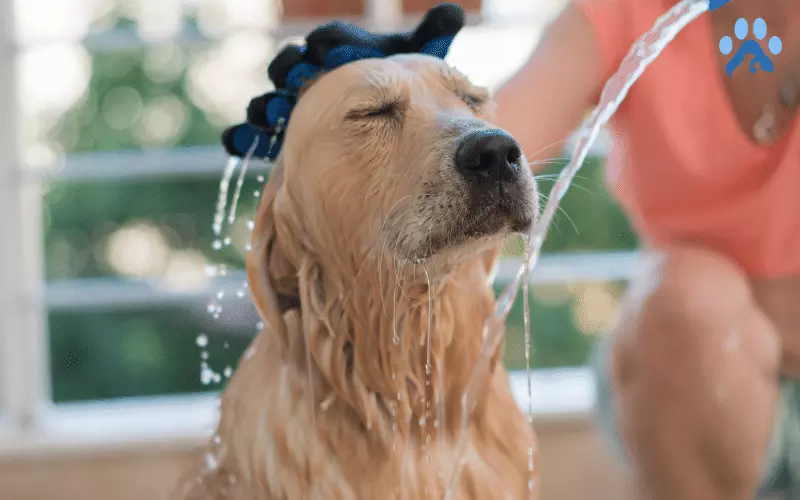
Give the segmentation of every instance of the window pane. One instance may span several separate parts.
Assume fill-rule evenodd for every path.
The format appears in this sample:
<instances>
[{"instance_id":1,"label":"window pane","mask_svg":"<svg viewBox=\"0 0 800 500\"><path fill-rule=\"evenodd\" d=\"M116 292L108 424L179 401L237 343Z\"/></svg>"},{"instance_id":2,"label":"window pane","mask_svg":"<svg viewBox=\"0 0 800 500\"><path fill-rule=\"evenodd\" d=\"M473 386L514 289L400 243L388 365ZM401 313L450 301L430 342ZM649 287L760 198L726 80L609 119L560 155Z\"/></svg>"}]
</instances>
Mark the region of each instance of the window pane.
<instances>
[{"instance_id":1,"label":"window pane","mask_svg":"<svg viewBox=\"0 0 800 500\"><path fill-rule=\"evenodd\" d=\"M597 283L553 285L530 287L530 310L532 350L531 355L531 368L543 368L584 365L588 360L588 354L595 340L610 327L617 310L624 288L624 283ZM511 311L507 321L504 352L504 364L510 370L525 370L525 337L522 294L520 294Z\"/></svg>"},{"instance_id":2,"label":"window pane","mask_svg":"<svg viewBox=\"0 0 800 500\"><path fill-rule=\"evenodd\" d=\"M252 310L232 320L214 321L205 311L205 304L197 303L195 307L93 312L50 312L52 385L54 402L63 402L218 390L224 380L246 348L256 328L256 312ZM208 364L208 370L202 370L203 363Z\"/></svg>"},{"instance_id":3,"label":"window pane","mask_svg":"<svg viewBox=\"0 0 800 500\"><path fill-rule=\"evenodd\" d=\"M61 155L79 152L124 150L218 144L220 131L227 125L242 120L249 99L271 89L265 68L274 50L273 43L261 34L243 32L229 36L220 42L182 47L172 43L161 43L142 48L90 54L79 45L62 44L28 50L22 56L22 105L26 162L36 167L57 164ZM65 69L61 72L58 86L52 86L52 72L63 65Z\"/></svg>"},{"instance_id":4,"label":"window pane","mask_svg":"<svg viewBox=\"0 0 800 500\"><path fill-rule=\"evenodd\" d=\"M38 41L21 53L23 153L28 164L56 165L65 154L104 151L177 148L200 145L218 145L221 128L242 119L249 99L271 89L265 69L279 44L264 33L274 20L273 3L260 0L163 0L107 1L86 0L19 0L19 30L25 42ZM219 188L219 177L158 178L129 182L54 182L47 185L44 205L46 276L48 280L108 279L115 280L144 279L161 289L203 292L214 288L207 270L217 264L241 271L261 183L253 171L245 181L237 219L219 251L213 249L212 217ZM132 303L127 310L51 310L52 362L55 400L61 401L209 390L218 386L202 384L200 351L195 341L200 333L209 337L209 361L217 374L235 362L252 336L258 321L246 294L216 321L206 310L207 299L179 307L143 308ZM620 284L536 288L532 293L533 367L582 364L596 333L604 330L614 309ZM635 249L635 234L604 188L600 159L594 158L583 168L563 202L545 246L546 252ZM466 29L454 46L450 59L480 83L494 88L504 75L509 77L540 34L526 28L476 27ZM512 370L524 367L521 303L517 303L509 319L505 361ZM476 49L510 44L522 47L519 60L475 58ZM546 196L561 165L550 165L538 182ZM522 246L512 238L506 246L506 255L519 255ZM40 13L47 7L52 14L44 23ZM167 40L172 37L192 42L180 45ZM231 312L239 320L227 322Z\"/></svg>"},{"instance_id":5,"label":"window pane","mask_svg":"<svg viewBox=\"0 0 800 500\"><path fill-rule=\"evenodd\" d=\"M155 41L178 34L183 31L195 30L209 37L216 37L223 33L238 29L255 29L262 30L274 24L276 17L276 2L257 0L14 0L15 18L18 37L24 44L45 43L55 40L80 40L88 35L95 35L115 28L128 30L146 41Z\"/></svg>"},{"instance_id":6,"label":"window pane","mask_svg":"<svg viewBox=\"0 0 800 500\"><path fill-rule=\"evenodd\" d=\"M206 311L207 301L197 300L181 308L169 307L94 312L90 311L50 312L54 400L58 402L218 390L236 364L257 330L258 318L248 295L228 292L221 302L225 311L216 320ZM581 365L585 363L592 344L609 326L616 311L624 285L620 283L535 286L531 291L532 337L533 341L531 365L535 368ZM509 316L504 351L504 363L511 370L525 369L522 302L518 299Z\"/></svg>"},{"instance_id":7,"label":"window pane","mask_svg":"<svg viewBox=\"0 0 800 500\"><path fill-rule=\"evenodd\" d=\"M244 183L235 221L228 232L230 245L226 239L218 252L211 248L215 239L212 229L214 206L219 190L219 179L204 177L122 183L54 183L45 195L45 216L46 274L48 279L67 279L116 276L130 278L146 278L166 285L181 277L188 283L205 283L206 269L211 264L225 264L231 269L242 269L250 232L248 222L254 215L260 186L259 175L252 174Z\"/></svg>"}]
</instances>

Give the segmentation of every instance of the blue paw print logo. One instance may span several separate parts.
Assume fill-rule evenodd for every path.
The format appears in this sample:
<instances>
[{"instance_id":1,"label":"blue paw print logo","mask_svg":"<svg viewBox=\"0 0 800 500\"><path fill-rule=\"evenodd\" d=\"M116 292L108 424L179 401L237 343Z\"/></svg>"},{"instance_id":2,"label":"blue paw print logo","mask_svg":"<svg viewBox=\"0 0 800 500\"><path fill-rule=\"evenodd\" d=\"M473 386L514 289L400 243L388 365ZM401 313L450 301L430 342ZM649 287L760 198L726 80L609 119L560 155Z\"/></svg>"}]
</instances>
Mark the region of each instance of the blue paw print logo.
<instances>
[{"instance_id":1,"label":"blue paw print logo","mask_svg":"<svg viewBox=\"0 0 800 500\"><path fill-rule=\"evenodd\" d=\"M744 60L747 55L753 56L750 62L750 72L755 74L759 68L764 72L774 72L774 66L772 61L759 44L767 37L767 23L761 18L754 20L752 28L752 34L755 38L748 38L750 27L748 21L742 17L735 22L734 33L736 38L742 42L739 48L733 57L726 65L726 72L729 77L733 72ZM722 54L727 55L733 51L733 41L730 36L725 36L720 39L719 49ZM768 42L768 49L771 54L778 55L782 50L782 40L776 36L772 36Z\"/></svg>"}]
</instances>

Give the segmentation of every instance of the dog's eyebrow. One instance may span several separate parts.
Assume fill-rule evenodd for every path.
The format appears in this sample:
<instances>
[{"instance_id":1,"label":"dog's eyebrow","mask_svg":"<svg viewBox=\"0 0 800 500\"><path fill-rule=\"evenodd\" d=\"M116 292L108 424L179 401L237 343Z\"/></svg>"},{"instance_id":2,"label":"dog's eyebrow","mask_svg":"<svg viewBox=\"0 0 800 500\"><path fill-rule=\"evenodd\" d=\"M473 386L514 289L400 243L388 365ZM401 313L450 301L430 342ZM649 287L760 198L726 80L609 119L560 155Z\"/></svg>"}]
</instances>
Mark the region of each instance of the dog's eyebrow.
<instances>
[{"instance_id":1,"label":"dog's eyebrow","mask_svg":"<svg viewBox=\"0 0 800 500\"><path fill-rule=\"evenodd\" d=\"M342 100L348 104L357 106L362 104L365 105L399 101L402 101L407 91L406 86L401 84L397 79L386 75L371 75L353 87L349 89L347 95L342 96Z\"/></svg>"},{"instance_id":2,"label":"dog's eyebrow","mask_svg":"<svg viewBox=\"0 0 800 500\"><path fill-rule=\"evenodd\" d=\"M468 94L476 94L482 97L487 93L486 89L477 86L470 82L468 78L460 72L454 68L446 67L447 68L442 68L441 75L445 85L449 90L459 95Z\"/></svg>"}]
</instances>

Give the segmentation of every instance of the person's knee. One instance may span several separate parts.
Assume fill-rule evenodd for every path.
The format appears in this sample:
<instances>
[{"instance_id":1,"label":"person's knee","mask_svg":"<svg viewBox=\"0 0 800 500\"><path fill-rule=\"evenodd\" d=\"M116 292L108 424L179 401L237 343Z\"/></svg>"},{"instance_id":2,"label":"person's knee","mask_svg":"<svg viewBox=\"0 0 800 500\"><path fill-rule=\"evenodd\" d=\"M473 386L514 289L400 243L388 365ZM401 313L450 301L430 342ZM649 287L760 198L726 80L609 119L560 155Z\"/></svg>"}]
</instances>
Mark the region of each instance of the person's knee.
<instances>
[{"instance_id":1,"label":"person's knee","mask_svg":"<svg viewBox=\"0 0 800 500\"><path fill-rule=\"evenodd\" d=\"M747 277L731 262L709 251L681 248L665 254L652 274L653 283L647 285L650 290L629 313L637 318L622 322L628 331L616 332L615 353L616 378L622 382L634 373L644 371L651 383L679 385L691 377L697 383L701 383L715 372L740 369L741 366L721 363L721 354L738 350L749 350L743 361L755 363L767 371L776 370L780 354L778 338L768 321L753 302ZM719 377L724 377L725 373L715 373Z\"/></svg>"},{"instance_id":2,"label":"person's knee","mask_svg":"<svg viewBox=\"0 0 800 500\"><path fill-rule=\"evenodd\" d=\"M754 303L746 276L727 260L707 252L683 249L664 256L653 273L654 282L646 286L650 293L638 296L638 303L629 305L627 312L630 318L621 320L619 330L613 333L612 378L617 398L616 410L621 432L628 448L640 459L644 448L658 447L658 439L686 439L686 449L693 449L701 441L712 449L702 453L717 465L716 469L730 475L719 481L736 486L750 486L757 480L764 447L769 437L775 406L780 348L777 334L769 321Z\"/></svg>"}]
</instances>

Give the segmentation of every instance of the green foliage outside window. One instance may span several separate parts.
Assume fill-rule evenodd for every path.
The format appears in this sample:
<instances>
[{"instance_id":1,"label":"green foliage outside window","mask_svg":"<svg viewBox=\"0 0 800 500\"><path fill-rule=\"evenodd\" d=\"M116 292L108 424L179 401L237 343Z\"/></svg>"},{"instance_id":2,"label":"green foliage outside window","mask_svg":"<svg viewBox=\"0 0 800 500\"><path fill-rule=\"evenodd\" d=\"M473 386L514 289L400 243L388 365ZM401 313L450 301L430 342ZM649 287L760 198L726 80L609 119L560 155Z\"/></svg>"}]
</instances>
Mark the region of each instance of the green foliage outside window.
<instances>
[{"instance_id":1,"label":"green foliage outside window","mask_svg":"<svg viewBox=\"0 0 800 500\"><path fill-rule=\"evenodd\" d=\"M45 201L46 276L49 280L129 276L139 271L155 272L166 269L172 261L226 263L230 269L242 269L246 232L240 226L234 244L218 253L212 249L211 221L219 178L198 177L128 182L57 182L47 186ZM236 362L255 332L255 325L225 327L211 320L201 303L184 307L166 306L160 308L105 311L51 311L49 317L52 369L55 401L66 401L200 391L218 388L200 383L200 350L194 341L201 332L209 336L209 363L217 373ZM208 145L217 145L222 120L199 104L188 80L192 61L202 58L208 46L183 49L163 44L142 50L92 55L92 76L84 99L63 115L47 134L67 153ZM622 283L598 285L565 284L559 287L532 288L532 309L534 340L533 366L546 367L583 364L593 339L607 324L607 313L621 294ZM636 237L603 186L600 159L590 159L564 201L544 249L549 252L572 251L624 250L636 248ZM114 265L114 237L130 227L147 237L157 235L161 251L131 270ZM505 360L510 369L524 368L521 302L517 302L509 320ZM240 223L253 216L256 200L251 194L259 185L251 174L243 192ZM538 186L546 195L553 182L543 177ZM601 310L601 320L586 320L586 313ZM558 172L558 166L551 166L544 174ZM507 254L519 253L510 243Z\"/></svg>"}]
</instances>

